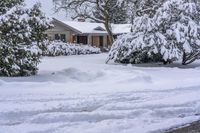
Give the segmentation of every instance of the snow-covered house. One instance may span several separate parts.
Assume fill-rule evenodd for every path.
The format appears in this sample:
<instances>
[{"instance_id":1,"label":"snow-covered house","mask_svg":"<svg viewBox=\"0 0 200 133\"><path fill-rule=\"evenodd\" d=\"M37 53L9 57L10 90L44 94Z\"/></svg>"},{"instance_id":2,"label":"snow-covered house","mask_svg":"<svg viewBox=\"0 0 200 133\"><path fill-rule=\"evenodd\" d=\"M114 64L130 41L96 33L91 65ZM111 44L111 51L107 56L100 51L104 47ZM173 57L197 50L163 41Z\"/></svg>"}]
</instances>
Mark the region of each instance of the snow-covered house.
<instances>
[{"instance_id":1,"label":"snow-covered house","mask_svg":"<svg viewBox=\"0 0 200 133\"><path fill-rule=\"evenodd\" d=\"M57 19L54 18L52 22L54 25L54 27L46 32L50 40L61 40L65 42L77 43L84 44L90 44L97 47L107 47L110 45L108 37L108 34L103 24L99 23L86 22L76 21L61 21ZM131 30L131 25L129 24L113 24L112 27L113 33L115 36L120 34L129 33Z\"/></svg>"}]
</instances>

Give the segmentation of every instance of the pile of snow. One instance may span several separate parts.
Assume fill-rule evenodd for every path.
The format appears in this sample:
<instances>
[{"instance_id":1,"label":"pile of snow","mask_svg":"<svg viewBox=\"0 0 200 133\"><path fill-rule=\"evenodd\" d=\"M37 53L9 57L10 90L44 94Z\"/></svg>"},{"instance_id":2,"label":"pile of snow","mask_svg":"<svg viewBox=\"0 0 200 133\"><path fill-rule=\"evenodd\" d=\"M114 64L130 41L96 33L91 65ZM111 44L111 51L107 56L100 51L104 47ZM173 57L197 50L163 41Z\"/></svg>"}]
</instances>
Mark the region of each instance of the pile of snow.
<instances>
[{"instance_id":1,"label":"pile of snow","mask_svg":"<svg viewBox=\"0 0 200 133\"><path fill-rule=\"evenodd\" d=\"M168 67L153 66L143 67L128 65L122 65L112 64L106 65L104 62L108 54L99 54L97 55L72 56L48 57L44 57L39 67L39 71L38 75L31 77L20 77L10 78L0 77L0 133L16 133L16 131L22 133L82 133L147 133L163 131L167 129L198 120L200 120L200 68L200 61L194 66L189 64L190 69L182 69L174 66Z\"/></svg>"},{"instance_id":2,"label":"pile of snow","mask_svg":"<svg viewBox=\"0 0 200 133\"><path fill-rule=\"evenodd\" d=\"M48 56L55 56L68 55L66 56L71 55L80 55L93 54L97 54L101 53L101 52L100 48L94 47L90 45L86 45L71 43L66 43L58 41L52 41L50 42L46 42L46 45L47 49L43 54L43 55Z\"/></svg>"}]
</instances>

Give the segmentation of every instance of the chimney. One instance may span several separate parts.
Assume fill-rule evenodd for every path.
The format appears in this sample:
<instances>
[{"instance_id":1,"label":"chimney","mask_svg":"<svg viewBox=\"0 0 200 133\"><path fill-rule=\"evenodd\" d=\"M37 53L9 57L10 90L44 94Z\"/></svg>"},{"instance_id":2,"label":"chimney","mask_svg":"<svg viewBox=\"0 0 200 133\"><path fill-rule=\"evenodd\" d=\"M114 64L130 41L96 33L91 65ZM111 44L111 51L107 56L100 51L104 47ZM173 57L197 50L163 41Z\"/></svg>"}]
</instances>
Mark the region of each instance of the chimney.
<instances>
[{"instance_id":1,"label":"chimney","mask_svg":"<svg viewBox=\"0 0 200 133\"><path fill-rule=\"evenodd\" d=\"M78 19L78 22L85 22L85 18L82 16L81 15Z\"/></svg>"}]
</instances>

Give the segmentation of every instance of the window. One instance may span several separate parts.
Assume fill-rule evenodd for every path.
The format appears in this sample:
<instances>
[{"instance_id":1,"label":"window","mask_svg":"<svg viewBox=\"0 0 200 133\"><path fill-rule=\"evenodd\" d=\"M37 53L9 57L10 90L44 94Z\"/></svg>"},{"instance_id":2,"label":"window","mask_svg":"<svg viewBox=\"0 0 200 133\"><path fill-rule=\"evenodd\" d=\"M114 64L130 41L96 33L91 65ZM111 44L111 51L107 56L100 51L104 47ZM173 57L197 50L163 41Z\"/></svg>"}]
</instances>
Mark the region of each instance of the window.
<instances>
[{"instance_id":1,"label":"window","mask_svg":"<svg viewBox=\"0 0 200 133\"><path fill-rule=\"evenodd\" d=\"M59 34L55 34L55 40L60 40L60 38Z\"/></svg>"},{"instance_id":2,"label":"window","mask_svg":"<svg viewBox=\"0 0 200 133\"><path fill-rule=\"evenodd\" d=\"M65 34L61 34L60 37L61 41L66 42L66 35Z\"/></svg>"},{"instance_id":3,"label":"window","mask_svg":"<svg viewBox=\"0 0 200 133\"><path fill-rule=\"evenodd\" d=\"M66 35L64 34L55 34L55 40L59 40L65 42L66 42Z\"/></svg>"},{"instance_id":4,"label":"window","mask_svg":"<svg viewBox=\"0 0 200 133\"><path fill-rule=\"evenodd\" d=\"M88 42L88 37L86 36L77 36L77 43L80 44L87 44Z\"/></svg>"}]
</instances>

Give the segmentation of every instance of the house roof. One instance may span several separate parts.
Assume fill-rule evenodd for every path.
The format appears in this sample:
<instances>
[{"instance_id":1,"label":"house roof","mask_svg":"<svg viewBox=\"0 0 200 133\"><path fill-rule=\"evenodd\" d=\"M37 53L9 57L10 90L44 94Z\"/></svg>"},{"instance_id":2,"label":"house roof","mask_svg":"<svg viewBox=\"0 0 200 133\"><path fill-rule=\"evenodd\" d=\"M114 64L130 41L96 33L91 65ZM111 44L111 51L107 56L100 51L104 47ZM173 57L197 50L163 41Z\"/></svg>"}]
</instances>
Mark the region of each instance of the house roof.
<instances>
[{"instance_id":1,"label":"house roof","mask_svg":"<svg viewBox=\"0 0 200 133\"><path fill-rule=\"evenodd\" d=\"M67 27L70 28L78 33L85 34L91 34L95 33L102 34L107 34L107 32L105 28L104 24L100 23L84 22L72 21L60 21L56 19L55 20L61 23ZM111 24L112 28L113 34L120 34L129 33L131 30L131 24Z\"/></svg>"},{"instance_id":2,"label":"house roof","mask_svg":"<svg viewBox=\"0 0 200 133\"><path fill-rule=\"evenodd\" d=\"M112 30L113 34L121 34L130 33L131 31L131 29L132 25L130 24L113 24L112 26Z\"/></svg>"},{"instance_id":3,"label":"house roof","mask_svg":"<svg viewBox=\"0 0 200 133\"><path fill-rule=\"evenodd\" d=\"M105 34L107 33L105 29L104 30L104 25L100 23L95 23L85 22L69 21L62 21L62 22L71 27L72 27L77 30L81 32L82 33L86 34L91 33L105 33Z\"/></svg>"}]
</instances>

